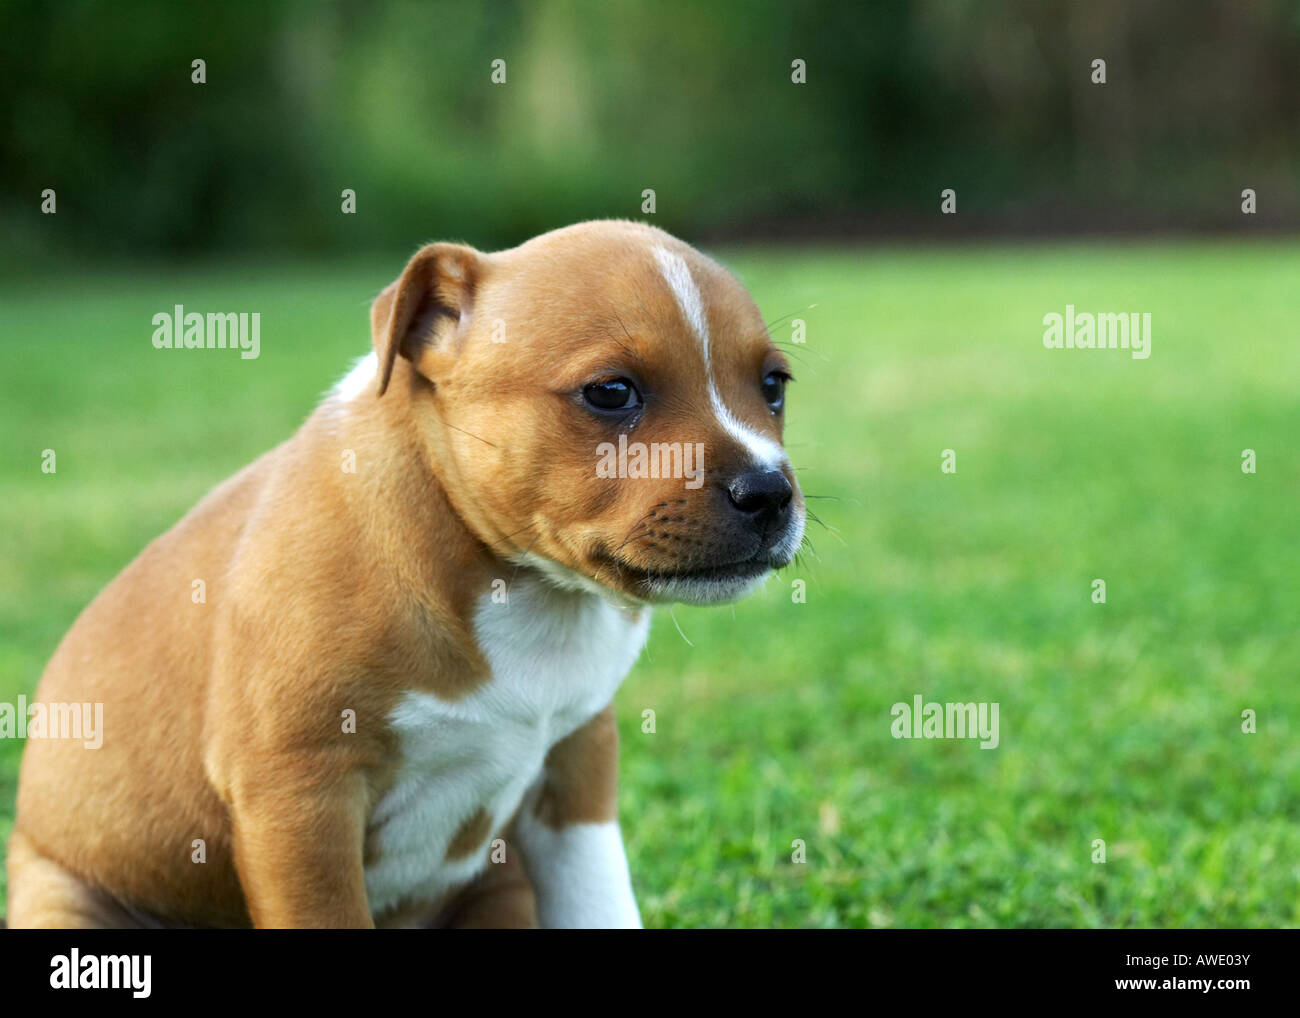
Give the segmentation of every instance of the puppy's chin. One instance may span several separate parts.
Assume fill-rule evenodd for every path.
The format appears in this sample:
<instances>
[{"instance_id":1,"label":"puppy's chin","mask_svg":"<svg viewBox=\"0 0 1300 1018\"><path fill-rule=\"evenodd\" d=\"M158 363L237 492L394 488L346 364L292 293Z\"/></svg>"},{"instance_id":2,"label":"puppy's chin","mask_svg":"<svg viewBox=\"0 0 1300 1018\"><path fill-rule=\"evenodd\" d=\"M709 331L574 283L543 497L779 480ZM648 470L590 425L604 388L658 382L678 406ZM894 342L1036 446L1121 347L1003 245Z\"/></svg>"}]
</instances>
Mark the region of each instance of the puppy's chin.
<instances>
[{"instance_id":1,"label":"puppy's chin","mask_svg":"<svg viewBox=\"0 0 1300 1018\"><path fill-rule=\"evenodd\" d=\"M535 570L554 586L562 589L598 595L627 609L654 603L718 604L736 601L751 593L764 582L774 569L772 565L757 563L745 566L677 572L646 572L625 567L616 569L608 562L601 563L594 576L535 554L521 554L510 557L514 564Z\"/></svg>"},{"instance_id":2,"label":"puppy's chin","mask_svg":"<svg viewBox=\"0 0 1300 1018\"><path fill-rule=\"evenodd\" d=\"M743 598L762 584L775 568L785 564L764 558L717 566L674 569L644 569L604 556L596 572L597 576L620 596L633 598L640 603L681 603L703 605L731 602Z\"/></svg>"},{"instance_id":3,"label":"puppy's chin","mask_svg":"<svg viewBox=\"0 0 1300 1018\"><path fill-rule=\"evenodd\" d=\"M771 573L770 567L749 575L725 576L703 576L690 574L681 576L657 575L647 577L639 581L645 600L657 603L681 603L701 605L719 604L740 600L762 585Z\"/></svg>"}]
</instances>

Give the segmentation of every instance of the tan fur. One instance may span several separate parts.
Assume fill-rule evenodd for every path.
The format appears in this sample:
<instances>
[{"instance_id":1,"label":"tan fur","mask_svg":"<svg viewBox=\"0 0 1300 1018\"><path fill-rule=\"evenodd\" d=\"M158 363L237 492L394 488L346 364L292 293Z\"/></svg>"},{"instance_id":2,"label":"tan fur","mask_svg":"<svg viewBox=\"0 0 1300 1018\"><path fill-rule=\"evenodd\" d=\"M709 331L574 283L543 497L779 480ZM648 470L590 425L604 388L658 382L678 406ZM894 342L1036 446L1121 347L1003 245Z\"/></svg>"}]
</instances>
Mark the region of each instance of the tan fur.
<instances>
[{"instance_id":1,"label":"tan fur","mask_svg":"<svg viewBox=\"0 0 1300 1018\"><path fill-rule=\"evenodd\" d=\"M617 818L617 775L618 731L612 707L608 707L585 725L554 746L547 756L544 780L534 808L537 817L551 828L558 828L573 823L610 821Z\"/></svg>"},{"instance_id":2,"label":"tan fur","mask_svg":"<svg viewBox=\"0 0 1300 1018\"><path fill-rule=\"evenodd\" d=\"M472 632L475 601L521 552L539 555L630 595L636 569L690 566L714 532L708 490L683 492L680 480L593 484L592 453L602 426L576 410L569 396L605 366L631 356L657 388L677 392L674 412L637 437L644 441L704 441L711 475L735 468L743 453L708 412L699 351L646 255L647 244L666 244L686 258L704 290L712 327L731 336L715 355L714 374L733 411L778 442L781 424L767 413L754 380L777 355L744 288L712 262L665 234L632 223L591 223L546 235L510 251L488 256L454 244L425 247L374 303L371 331L381 370L377 386L345 405L327 399L294 436L219 486L114 579L79 617L50 660L36 696L42 701L103 702L105 738L95 752L70 741L32 739L25 748L9 862L10 926L91 926L154 922L222 926L371 926L363 873L368 814L388 786L397 762L387 720L398 699L413 690L456 701L492 678ZM612 712L606 711L551 751L538 810L549 825L614 817L617 742ZM472 925L492 922L528 925L532 900L514 866L481 879L454 905ZM469 823L456 851L477 852L488 832ZM189 599L195 578L206 582L206 605ZM356 453L355 474L340 469L345 449ZM497 321L505 323L506 343L487 338ZM356 713L356 734L341 732L347 710ZM196 839L205 846L206 863L192 862Z\"/></svg>"},{"instance_id":3,"label":"tan fur","mask_svg":"<svg viewBox=\"0 0 1300 1018\"><path fill-rule=\"evenodd\" d=\"M535 898L518 853L508 854L503 864L491 866L437 914L436 925L460 928L534 928L538 925Z\"/></svg>"},{"instance_id":4,"label":"tan fur","mask_svg":"<svg viewBox=\"0 0 1300 1018\"><path fill-rule=\"evenodd\" d=\"M491 829L492 817L485 809L481 808L465 820L453 836L446 849L446 859L455 860L467 857L483 846Z\"/></svg>"}]
</instances>

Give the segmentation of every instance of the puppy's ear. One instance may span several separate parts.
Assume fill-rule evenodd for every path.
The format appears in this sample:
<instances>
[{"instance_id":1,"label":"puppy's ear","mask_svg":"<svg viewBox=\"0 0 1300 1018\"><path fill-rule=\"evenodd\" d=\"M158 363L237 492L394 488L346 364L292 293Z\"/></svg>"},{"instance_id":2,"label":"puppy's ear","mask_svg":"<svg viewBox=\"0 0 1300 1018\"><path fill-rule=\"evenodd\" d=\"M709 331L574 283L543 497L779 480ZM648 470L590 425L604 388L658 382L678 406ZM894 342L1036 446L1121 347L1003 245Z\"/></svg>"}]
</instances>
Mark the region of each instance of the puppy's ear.
<instances>
[{"instance_id":1,"label":"puppy's ear","mask_svg":"<svg viewBox=\"0 0 1300 1018\"><path fill-rule=\"evenodd\" d=\"M386 287L374 301L371 311L372 339L380 367L378 394L382 396L388 387L397 355L404 356L419 368L422 354L446 342L469 313L480 270L480 254L471 248L457 244L438 243L426 246L414 255L397 281Z\"/></svg>"}]
</instances>

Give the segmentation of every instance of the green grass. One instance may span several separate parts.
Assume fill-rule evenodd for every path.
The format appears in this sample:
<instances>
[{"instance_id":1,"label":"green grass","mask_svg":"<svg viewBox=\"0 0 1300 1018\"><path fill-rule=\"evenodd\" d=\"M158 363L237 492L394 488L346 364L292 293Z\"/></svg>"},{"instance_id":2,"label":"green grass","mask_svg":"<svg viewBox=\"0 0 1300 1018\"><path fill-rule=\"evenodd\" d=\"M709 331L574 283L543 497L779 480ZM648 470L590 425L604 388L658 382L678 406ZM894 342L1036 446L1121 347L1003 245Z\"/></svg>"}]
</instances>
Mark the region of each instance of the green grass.
<instances>
[{"instance_id":1,"label":"green grass","mask_svg":"<svg viewBox=\"0 0 1300 1018\"><path fill-rule=\"evenodd\" d=\"M744 250L730 257L770 320L796 312L807 321L807 345L796 347L788 442L813 508L832 529L810 528L816 553L737 607L659 612L648 651L620 692L624 826L646 924L657 926L1292 926L1300 924L1300 397L1300 244L1210 244L845 251ZM366 341L365 303L399 265L81 274L0 289L0 411L3 421L0 588L0 701L31 690L62 632L97 590L212 485L291 432ZM149 343L151 314L173 305L263 311L262 358L246 362L227 352L157 353ZM1153 313L1153 356L1043 349L1041 317L1069 302L1082 309ZM890 706L920 693L931 700L999 702L1002 744L892 739ZM0 742L0 836L9 829L20 746ZM957 474L940 473L941 450L957 451ZM44 448L57 450L57 475L39 471ZM1257 450L1258 474L1242 474L1242 449ZM1108 604L1091 603L1092 579L1106 579ZM791 579L807 580L807 603L792 603ZM1257 711L1258 733L1241 733L1244 709ZM1107 863L1090 861L1095 838L1107 841ZM641 733L643 710L656 711L656 733ZM806 863L790 861L794 840L806 843Z\"/></svg>"}]
</instances>

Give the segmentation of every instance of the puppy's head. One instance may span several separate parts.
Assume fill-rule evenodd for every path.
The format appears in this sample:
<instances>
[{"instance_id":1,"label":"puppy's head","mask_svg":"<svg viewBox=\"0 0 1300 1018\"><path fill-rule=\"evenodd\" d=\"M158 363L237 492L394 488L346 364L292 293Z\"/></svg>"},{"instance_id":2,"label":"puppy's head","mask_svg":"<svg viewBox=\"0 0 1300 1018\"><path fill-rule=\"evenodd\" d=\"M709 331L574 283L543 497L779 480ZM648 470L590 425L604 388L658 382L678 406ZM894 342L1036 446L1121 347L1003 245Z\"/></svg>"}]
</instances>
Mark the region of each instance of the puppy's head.
<instances>
[{"instance_id":1,"label":"puppy's head","mask_svg":"<svg viewBox=\"0 0 1300 1018\"><path fill-rule=\"evenodd\" d=\"M660 230L629 222L592 222L548 233L512 250L488 255L455 244L425 246L375 302L372 323L379 368L379 393L398 386L408 395L413 425L452 504L474 533L500 557L538 567L559 583L635 601L719 602L739 598L792 559L802 540L805 514L802 496L781 444L789 363L771 341L756 305L736 279L714 262Z\"/></svg>"}]
</instances>

